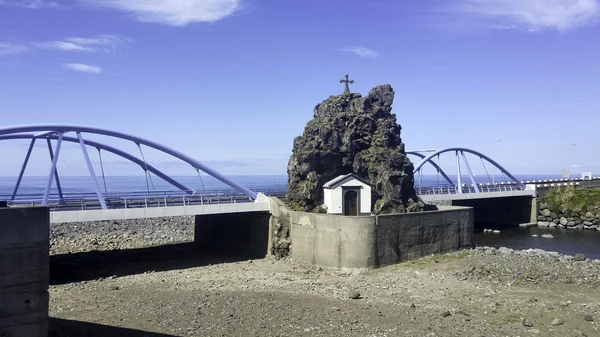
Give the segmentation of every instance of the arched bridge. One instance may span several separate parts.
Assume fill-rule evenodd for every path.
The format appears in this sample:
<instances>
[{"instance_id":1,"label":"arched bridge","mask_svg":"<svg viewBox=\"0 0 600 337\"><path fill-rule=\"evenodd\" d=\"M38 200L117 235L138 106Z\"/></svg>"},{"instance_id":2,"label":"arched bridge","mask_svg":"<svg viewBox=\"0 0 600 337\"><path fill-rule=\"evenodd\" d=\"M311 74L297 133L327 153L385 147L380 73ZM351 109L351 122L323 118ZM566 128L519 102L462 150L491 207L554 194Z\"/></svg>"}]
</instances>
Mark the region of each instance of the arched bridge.
<instances>
[{"instance_id":1,"label":"arched bridge","mask_svg":"<svg viewBox=\"0 0 600 337\"><path fill-rule=\"evenodd\" d=\"M518 179L493 159L480 152L471 149L459 147L455 147L438 150L407 151L407 155L419 158L414 168L415 180L415 186L420 197L425 201L436 201L466 199L475 199L506 196L518 196L522 195L533 196L535 192ZM454 173L450 175L444 169L449 165L442 165L440 159L443 154L446 164L450 158ZM469 162L468 157L474 159L477 164L481 163L480 171L485 173L477 176L472 169L474 161ZM430 181L423 182L425 168L431 168L435 174L429 176ZM497 171L500 175L500 183L496 182L495 175ZM431 176L436 176L433 182Z\"/></svg>"},{"instance_id":2,"label":"arched bridge","mask_svg":"<svg viewBox=\"0 0 600 337\"><path fill-rule=\"evenodd\" d=\"M36 142L44 140L47 144L51 165L40 204L47 207L51 201L54 206L67 205L69 201L62 190L57 164L62 146L65 142L78 143L91 179L91 185L96 195L95 207L107 210L107 199L106 184L102 159L102 153L107 152L118 156L139 166L144 172L148 191L142 196L137 197L137 205L143 200L144 206L148 207L149 196L153 196L159 206L165 207L173 205L173 194L160 194L153 188L155 193L151 192L150 185L154 186L152 174L164 180L179 191L175 199L177 204L186 206L197 204L205 206L214 202L214 196L203 194L196 195L196 191L189 188L147 162L144 153L144 149L151 148L159 151L189 165L198 175L200 183L204 186L200 172L205 173L230 187L237 192L235 200L227 195L225 202L254 201L261 199L259 194L226 177L205 164L178 151L150 140L125 133L94 127L63 124L47 124L43 125L24 125L0 128L0 141L23 139L29 140L29 146L14 187L9 201L16 201L22 180ZM105 136L113 140L117 139L132 142L139 151L139 157L120 149L115 148L102 141L94 141L87 138L91 135ZM104 193L89 156L88 148L96 148L100 159L101 173L104 184ZM116 201L123 204L124 208L128 208L127 203L129 199L129 207L135 207L132 203L136 196L133 194ZM58 191L57 196L51 196L51 190L54 182ZM216 196L218 204L222 204L222 196ZM239 201L241 194L245 199Z\"/></svg>"}]
</instances>

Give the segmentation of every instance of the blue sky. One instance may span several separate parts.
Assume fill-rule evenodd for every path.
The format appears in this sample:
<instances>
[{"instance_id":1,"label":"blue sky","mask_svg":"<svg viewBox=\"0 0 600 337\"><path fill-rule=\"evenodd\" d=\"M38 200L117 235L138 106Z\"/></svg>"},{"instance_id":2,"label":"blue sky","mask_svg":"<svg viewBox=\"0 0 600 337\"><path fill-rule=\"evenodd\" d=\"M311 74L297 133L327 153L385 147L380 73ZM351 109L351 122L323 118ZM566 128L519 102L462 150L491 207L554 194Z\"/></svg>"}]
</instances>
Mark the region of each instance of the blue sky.
<instances>
[{"instance_id":1,"label":"blue sky","mask_svg":"<svg viewBox=\"0 0 600 337\"><path fill-rule=\"evenodd\" d=\"M0 114L3 125L46 123L72 123L112 129L155 140L202 161L225 174L285 174L294 136L300 135L317 102L344 90L339 81L347 72L356 82L351 89L364 95L377 84L391 84L396 92L394 107L407 149L425 149L464 146L492 155L492 141L502 139L495 146L495 158L513 173L559 173L564 166L600 173L598 126L600 122L600 39L600 0L312 0L294 1L268 0L0 0ZM28 145L25 141L0 142L0 176L16 176ZM74 143L66 145L58 162L63 174L87 174L80 151ZM194 174L188 168L163 155L145 149L148 160L172 174ZM49 165L43 143L36 147L27 175L46 175ZM139 173L136 167L107 154L104 168L112 175ZM127 142L105 141L138 154L139 150ZM453 158L447 159L451 172Z\"/></svg>"}]
</instances>

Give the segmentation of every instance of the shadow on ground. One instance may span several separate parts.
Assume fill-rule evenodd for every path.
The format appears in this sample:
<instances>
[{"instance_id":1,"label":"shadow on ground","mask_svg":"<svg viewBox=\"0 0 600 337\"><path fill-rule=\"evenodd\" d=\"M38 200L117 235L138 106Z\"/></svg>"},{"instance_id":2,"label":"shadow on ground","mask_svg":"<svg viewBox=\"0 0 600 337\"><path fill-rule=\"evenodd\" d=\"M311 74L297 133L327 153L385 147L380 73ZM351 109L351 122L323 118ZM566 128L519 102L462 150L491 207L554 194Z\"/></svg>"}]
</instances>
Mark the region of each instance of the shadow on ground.
<instances>
[{"instance_id":1,"label":"shadow on ground","mask_svg":"<svg viewBox=\"0 0 600 337\"><path fill-rule=\"evenodd\" d=\"M53 285L91 280L113 276L118 277L149 272L153 272L182 269L224 263L228 263L260 258L264 258L266 252L232 252L202 249L193 243L185 243L171 244L144 248L106 251L94 251L50 256L50 284Z\"/></svg>"},{"instance_id":2,"label":"shadow on ground","mask_svg":"<svg viewBox=\"0 0 600 337\"><path fill-rule=\"evenodd\" d=\"M122 336L133 337L174 337L171 335L163 334L125 328L104 325L92 323L54 318L49 318L49 332L48 337L60 337L83 336L105 336L118 337Z\"/></svg>"}]
</instances>

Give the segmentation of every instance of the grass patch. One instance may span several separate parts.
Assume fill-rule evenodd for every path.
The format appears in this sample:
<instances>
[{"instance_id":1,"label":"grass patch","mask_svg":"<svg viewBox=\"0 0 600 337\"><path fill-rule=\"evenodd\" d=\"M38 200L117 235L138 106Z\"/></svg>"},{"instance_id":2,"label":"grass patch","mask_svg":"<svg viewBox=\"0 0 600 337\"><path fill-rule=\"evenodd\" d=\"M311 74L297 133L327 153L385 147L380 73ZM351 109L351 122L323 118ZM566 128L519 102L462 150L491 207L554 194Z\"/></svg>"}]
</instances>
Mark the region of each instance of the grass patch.
<instances>
[{"instance_id":1,"label":"grass patch","mask_svg":"<svg viewBox=\"0 0 600 337\"><path fill-rule=\"evenodd\" d=\"M404 263L407 265L422 265L434 263L438 263L448 261L456 260L471 256L476 255L477 252L466 250L455 253L437 254L427 256L419 259L411 260Z\"/></svg>"},{"instance_id":2,"label":"grass patch","mask_svg":"<svg viewBox=\"0 0 600 337\"><path fill-rule=\"evenodd\" d=\"M572 185L567 187L554 187L549 189L546 195L542 198L542 202L547 203L550 207L550 209L558 211L565 208L573 210L572 209L578 208L583 210L587 210L591 207L600 206L600 189L594 188L576 188Z\"/></svg>"}]
</instances>

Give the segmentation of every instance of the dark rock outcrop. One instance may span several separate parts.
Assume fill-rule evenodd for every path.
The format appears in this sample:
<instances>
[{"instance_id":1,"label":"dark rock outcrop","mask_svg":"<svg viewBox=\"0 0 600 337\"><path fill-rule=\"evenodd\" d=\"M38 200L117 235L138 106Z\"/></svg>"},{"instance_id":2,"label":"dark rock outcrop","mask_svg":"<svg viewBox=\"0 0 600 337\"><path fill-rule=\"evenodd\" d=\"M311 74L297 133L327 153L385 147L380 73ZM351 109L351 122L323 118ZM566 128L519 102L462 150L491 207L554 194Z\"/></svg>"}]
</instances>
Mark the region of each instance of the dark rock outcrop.
<instances>
[{"instance_id":1,"label":"dark rock outcrop","mask_svg":"<svg viewBox=\"0 0 600 337\"><path fill-rule=\"evenodd\" d=\"M394 95L391 85L382 85L372 89L365 98L356 93L331 96L315 107L313 119L307 123L303 135L294 139L293 153L288 163L288 189L287 202L293 209L303 211L312 211L324 202L322 185L340 175L354 173L370 182L372 186L372 197L373 213L379 214L413 212L423 210L424 204L418 200L414 187L413 165L406 155L405 148L400 136L401 128L396 121L396 115L391 112Z\"/></svg>"}]
</instances>

